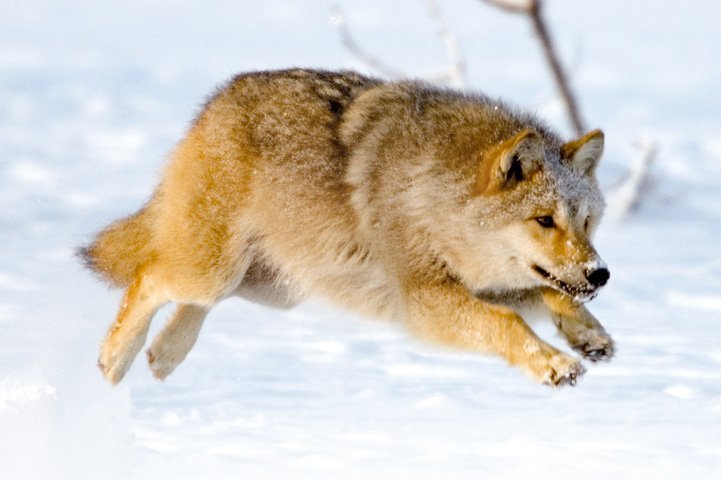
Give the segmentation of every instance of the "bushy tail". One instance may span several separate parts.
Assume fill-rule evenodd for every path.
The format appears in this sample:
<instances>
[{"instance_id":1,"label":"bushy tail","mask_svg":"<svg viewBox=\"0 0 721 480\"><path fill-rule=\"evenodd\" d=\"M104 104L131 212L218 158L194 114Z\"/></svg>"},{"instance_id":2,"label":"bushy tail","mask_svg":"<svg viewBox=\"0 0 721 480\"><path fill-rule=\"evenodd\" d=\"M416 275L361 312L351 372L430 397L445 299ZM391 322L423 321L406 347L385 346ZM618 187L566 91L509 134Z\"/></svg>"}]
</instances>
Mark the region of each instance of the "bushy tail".
<instances>
[{"instance_id":1,"label":"bushy tail","mask_svg":"<svg viewBox=\"0 0 721 480\"><path fill-rule=\"evenodd\" d=\"M128 286L133 280L138 270L152 259L155 253L152 243L151 223L152 219L149 209L145 207L138 212L130 216L116 221L107 227L97 235L93 243L78 250L78 254L83 260L87 267L98 273L101 277L116 287Z\"/></svg>"}]
</instances>

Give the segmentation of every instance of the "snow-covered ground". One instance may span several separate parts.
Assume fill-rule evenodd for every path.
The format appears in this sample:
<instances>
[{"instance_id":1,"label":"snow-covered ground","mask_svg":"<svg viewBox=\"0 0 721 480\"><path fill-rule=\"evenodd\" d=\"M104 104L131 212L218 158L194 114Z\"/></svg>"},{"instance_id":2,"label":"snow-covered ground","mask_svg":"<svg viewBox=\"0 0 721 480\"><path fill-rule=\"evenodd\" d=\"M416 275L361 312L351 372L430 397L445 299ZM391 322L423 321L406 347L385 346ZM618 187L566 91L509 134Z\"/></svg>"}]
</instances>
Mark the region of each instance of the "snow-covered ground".
<instances>
[{"instance_id":1,"label":"snow-covered ground","mask_svg":"<svg viewBox=\"0 0 721 480\"><path fill-rule=\"evenodd\" d=\"M644 136L657 144L656 186L639 213L622 223L609 218L601 227L597 244L612 270L611 282L591 307L618 341L618 355L610 365L593 366L575 389L554 390L536 385L496 358L440 350L418 343L398 328L311 303L282 313L232 299L213 311L190 358L164 383L155 382L140 358L121 385L111 389L95 367L99 343L115 313L119 294L102 286L73 259L73 249L110 220L133 211L151 191L166 155L212 87L236 71L292 66L362 68L342 47L330 19L331 1L81 1L0 1L0 364L0 477L11 479L281 478L308 479L622 478L721 479L721 61L721 5L712 1L550 1L547 13L590 124L605 129L608 149L599 173L608 192L639 155L630 142ZM469 85L533 109L563 129L566 125L527 21L470 0L447 0L440 5L467 59ZM447 60L422 2L393 0L349 1L340 2L354 34L367 49L414 76L432 73ZM561 345L549 325L537 325L542 334Z\"/></svg>"}]
</instances>

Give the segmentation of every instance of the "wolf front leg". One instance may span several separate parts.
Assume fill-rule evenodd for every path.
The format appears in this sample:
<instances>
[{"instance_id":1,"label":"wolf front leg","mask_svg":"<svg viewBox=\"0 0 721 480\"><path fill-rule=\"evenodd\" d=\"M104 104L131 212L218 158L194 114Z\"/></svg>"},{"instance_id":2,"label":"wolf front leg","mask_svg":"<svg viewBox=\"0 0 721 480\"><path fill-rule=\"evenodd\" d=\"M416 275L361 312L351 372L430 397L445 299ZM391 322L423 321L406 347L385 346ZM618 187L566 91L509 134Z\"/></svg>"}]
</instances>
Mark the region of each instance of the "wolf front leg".
<instances>
[{"instance_id":1,"label":"wolf front leg","mask_svg":"<svg viewBox=\"0 0 721 480\"><path fill-rule=\"evenodd\" d=\"M446 283L418 285L407 290L407 323L410 329L421 337L441 344L499 354L508 360L510 364L520 367L532 378L538 382L554 386L573 385L586 370L577 359L561 352L538 337L521 317L510 308L483 302L475 298L462 286L450 281Z\"/></svg>"},{"instance_id":2,"label":"wolf front leg","mask_svg":"<svg viewBox=\"0 0 721 480\"><path fill-rule=\"evenodd\" d=\"M570 346L592 362L602 361L609 361L614 354L614 342L597 319L591 314L585 306L575 304L570 297L554 290L548 289L542 292L543 301L550 311L555 324L559 330L566 338Z\"/></svg>"}]
</instances>

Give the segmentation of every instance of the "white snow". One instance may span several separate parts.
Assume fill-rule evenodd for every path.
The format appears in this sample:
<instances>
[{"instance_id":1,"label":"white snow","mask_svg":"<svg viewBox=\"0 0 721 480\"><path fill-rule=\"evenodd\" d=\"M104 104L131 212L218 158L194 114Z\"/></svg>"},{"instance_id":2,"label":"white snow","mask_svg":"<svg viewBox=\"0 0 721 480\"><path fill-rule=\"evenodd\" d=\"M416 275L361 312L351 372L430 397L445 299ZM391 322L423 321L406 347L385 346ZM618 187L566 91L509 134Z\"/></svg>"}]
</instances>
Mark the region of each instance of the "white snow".
<instances>
[{"instance_id":1,"label":"white snow","mask_svg":"<svg viewBox=\"0 0 721 480\"><path fill-rule=\"evenodd\" d=\"M104 2L28 0L3 4L0 27L0 473L2 479L168 478L333 479L600 478L721 479L721 113L720 4L709 1L549 1L547 12L561 53L571 67L586 119L606 132L606 153L598 172L608 192L636 160L635 139L651 139L659 149L652 169L656 185L637 214L622 222L604 221L596 245L612 271L611 282L590 306L618 342L618 355L609 365L593 366L575 389L553 390L536 385L496 358L442 350L414 341L402 329L311 303L289 311L276 311L231 299L212 311L195 349L166 383L155 382L141 357L118 388L107 386L95 365L100 342L120 299L81 268L71 252L101 226L136 209L151 192L166 156L212 88L235 72L297 65L330 68L362 68L343 49L330 19L332 1L206 1ZM527 21L473 1L439 2L467 60L469 86L534 109L561 129L567 128ZM423 2L375 0L354 2L340 1L351 31L367 50L413 75L431 74L447 61ZM542 335L561 345L549 324L535 325ZM156 332L169 310L163 310L152 328Z\"/></svg>"},{"instance_id":2,"label":"white snow","mask_svg":"<svg viewBox=\"0 0 721 480\"><path fill-rule=\"evenodd\" d=\"M49 385L43 385L35 384L16 378L4 378L0 383L0 411L12 410L17 407L22 407L22 404L39 401L45 397L52 397L56 393L56 389Z\"/></svg>"}]
</instances>

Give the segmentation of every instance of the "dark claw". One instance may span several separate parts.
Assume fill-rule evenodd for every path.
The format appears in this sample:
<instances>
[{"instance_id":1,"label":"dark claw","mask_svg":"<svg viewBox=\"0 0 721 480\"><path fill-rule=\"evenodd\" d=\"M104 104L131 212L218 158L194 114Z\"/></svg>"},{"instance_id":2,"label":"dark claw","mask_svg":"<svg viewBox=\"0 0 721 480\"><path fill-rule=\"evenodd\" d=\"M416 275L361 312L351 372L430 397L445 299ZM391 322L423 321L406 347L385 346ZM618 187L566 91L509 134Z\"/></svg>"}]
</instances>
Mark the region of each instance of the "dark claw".
<instances>
[{"instance_id":1,"label":"dark claw","mask_svg":"<svg viewBox=\"0 0 721 480\"><path fill-rule=\"evenodd\" d=\"M580 370L576 370L568 372L565 376L561 376L554 379L553 384L558 387L566 385L572 386L576 386L580 377L586 371L584 367L580 367Z\"/></svg>"},{"instance_id":2,"label":"dark claw","mask_svg":"<svg viewBox=\"0 0 721 480\"><path fill-rule=\"evenodd\" d=\"M584 344L573 347L573 349L581 354L586 358L592 362L596 363L600 361L609 361L613 355L613 346L611 345L601 348L594 348L588 344Z\"/></svg>"},{"instance_id":3,"label":"dark claw","mask_svg":"<svg viewBox=\"0 0 721 480\"><path fill-rule=\"evenodd\" d=\"M600 349L596 350L592 350L590 351L586 354L587 358L593 362L597 362L603 360L607 358L607 354L605 350L606 349Z\"/></svg>"}]
</instances>

